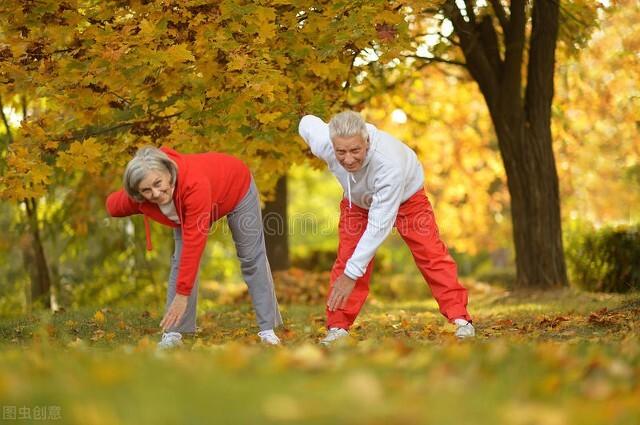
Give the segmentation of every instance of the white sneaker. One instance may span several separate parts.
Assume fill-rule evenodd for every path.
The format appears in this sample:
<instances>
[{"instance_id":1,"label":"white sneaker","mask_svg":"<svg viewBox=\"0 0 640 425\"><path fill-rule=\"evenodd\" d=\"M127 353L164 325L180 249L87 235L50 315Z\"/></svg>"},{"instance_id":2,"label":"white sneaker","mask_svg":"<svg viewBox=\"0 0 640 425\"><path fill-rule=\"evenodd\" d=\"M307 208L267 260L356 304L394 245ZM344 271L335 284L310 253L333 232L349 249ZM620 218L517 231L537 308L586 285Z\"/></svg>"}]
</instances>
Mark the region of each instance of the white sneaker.
<instances>
[{"instance_id":1,"label":"white sneaker","mask_svg":"<svg viewBox=\"0 0 640 425\"><path fill-rule=\"evenodd\" d=\"M269 345L279 345L281 342L277 335L276 335L272 329L261 331L257 334L260 338L262 343Z\"/></svg>"},{"instance_id":2,"label":"white sneaker","mask_svg":"<svg viewBox=\"0 0 640 425\"><path fill-rule=\"evenodd\" d=\"M470 338L475 336L475 330L472 324L466 320L461 318L453 320L456 326L455 336L460 339Z\"/></svg>"},{"instance_id":3,"label":"white sneaker","mask_svg":"<svg viewBox=\"0 0 640 425\"><path fill-rule=\"evenodd\" d=\"M327 346L331 345L335 341L349 335L348 331L342 328L334 328L329 329L326 336L320 341L320 344Z\"/></svg>"},{"instance_id":4,"label":"white sneaker","mask_svg":"<svg viewBox=\"0 0 640 425\"><path fill-rule=\"evenodd\" d=\"M157 349L162 350L169 349L181 346L182 344L182 335L177 332L167 332L163 333L161 341L157 345Z\"/></svg>"}]
</instances>

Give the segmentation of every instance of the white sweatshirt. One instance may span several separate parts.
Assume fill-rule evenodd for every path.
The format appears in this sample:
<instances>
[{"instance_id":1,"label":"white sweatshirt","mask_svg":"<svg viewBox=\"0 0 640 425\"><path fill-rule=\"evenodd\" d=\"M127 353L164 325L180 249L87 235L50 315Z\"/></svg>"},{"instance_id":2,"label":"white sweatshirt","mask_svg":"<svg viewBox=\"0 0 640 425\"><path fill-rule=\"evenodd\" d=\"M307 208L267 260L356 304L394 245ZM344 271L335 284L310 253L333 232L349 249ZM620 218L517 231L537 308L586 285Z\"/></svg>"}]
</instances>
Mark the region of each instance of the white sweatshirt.
<instances>
[{"instance_id":1,"label":"white sweatshirt","mask_svg":"<svg viewBox=\"0 0 640 425\"><path fill-rule=\"evenodd\" d=\"M329 168L339 181L349 202L368 210L368 224L345 268L344 274L353 279L363 276L376 251L392 230L400 204L416 193L424 184L424 175L422 166L413 150L389 134L379 130L371 124L366 124L369 135L370 145L362 168L354 173L349 173L338 163L329 134L329 125L317 117L310 114L302 118L299 125L299 133L309 146L313 154L326 162Z\"/></svg>"}]
</instances>

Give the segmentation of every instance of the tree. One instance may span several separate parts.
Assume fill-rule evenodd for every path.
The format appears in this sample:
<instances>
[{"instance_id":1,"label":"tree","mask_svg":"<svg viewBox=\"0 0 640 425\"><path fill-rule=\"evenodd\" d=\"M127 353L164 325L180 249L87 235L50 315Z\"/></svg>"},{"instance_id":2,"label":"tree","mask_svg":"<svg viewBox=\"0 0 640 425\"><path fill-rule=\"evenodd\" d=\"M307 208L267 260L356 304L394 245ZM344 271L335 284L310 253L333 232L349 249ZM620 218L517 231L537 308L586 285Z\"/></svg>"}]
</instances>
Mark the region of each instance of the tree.
<instances>
[{"instance_id":1,"label":"tree","mask_svg":"<svg viewBox=\"0 0 640 425\"><path fill-rule=\"evenodd\" d=\"M562 51L556 79L557 94L554 101L553 131L557 139L556 152L561 180L561 195L563 199L563 215L568 218L590 221L598 226L608 222L637 222L640 218L640 146L638 132L640 117L640 57L636 54L640 48L640 3L632 0L620 0L602 14L600 29L591 37L588 47L578 55Z\"/></svg>"},{"instance_id":2,"label":"tree","mask_svg":"<svg viewBox=\"0 0 640 425\"><path fill-rule=\"evenodd\" d=\"M303 112L326 116L341 105L355 58L377 34L374 24L393 12L386 0L348 2L268 0L224 0L216 2L164 0L138 1L106 0L33 1L7 0L0 5L0 81L3 99L30 93L22 121L5 147L0 175L0 199L16 202L33 199L36 206L53 198L57 186L70 181L88 183L110 174L115 187L122 166L140 144L169 145L186 152L220 150L242 157L253 170L257 184L265 193L270 191L290 164L304 160L306 146L297 138L296 125ZM88 218L96 218L97 210L80 210Z\"/></svg>"},{"instance_id":3,"label":"tree","mask_svg":"<svg viewBox=\"0 0 640 425\"><path fill-rule=\"evenodd\" d=\"M425 171L425 187L432 201L440 229L447 243L458 252L474 256L484 252L513 252L508 193L504 169L486 105L473 80L460 70L451 70L444 66L418 70L405 83L372 98L364 111L368 120L389 132L412 147L416 151Z\"/></svg>"},{"instance_id":4,"label":"tree","mask_svg":"<svg viewBox=\"0 0 640 425\"><path fill-rule=\"evenodd\" d=\"M51 308L51 275L41 235L41 224L39 218L39 205L36 196L25 196L17 199L19 203L24 227L26 231L22 236L20 245L22 252L24 266L30 276L30 286L26 292L27 296L27 310L31 309L33 304L41 305L47 308ZM0 114L4 127L6 146L10 146L13 142L13 131L10 126L8 118L4 110L4 104L0 95ZM8 166L16 167L17 171L25 173L25 186L29 187L31 183L28 175L30 171L13 162L9 162ZM18 96L20 102L23 120L26 116L27 102L25 94Z\"/></svg>"},{"instance_id":5,"label":"tree","mask_svg":"<svg viewBox=\"0 0 640 425\"><path fill-rule=\"evenodd\" d=\"M290 267L289 248L289 227L287 209L288 202L287 189L287 176L285 175L280 177L276 185L275 196L273 200L266 202L262 211L267 255L272 271L278 271L286 270Z\"/></svg>"},{"instance_id":6,"label":"tree","mask_svg":"<svg viewBox=\"0 0 640 425\"><path fill-rule=\"evenodd\" d=\"M526 89L522 90L522 72L526 46L526 9L524 0L512 0L508 15L499 0L491 2L502 29L503 56L491 15L476 18L470 1L464 17L454 0L449 0L445 5L443 11L453 24L469 71L480 87L492 118L505 168L510 195L514 241L516 256L517 281L520 285L545 287L568 284L562 242L559 188L552 143L551 122L555 57L559 20L559 6L555 0L538 0L533 2L531 32L529 41Z\"/></svg>"},{"instance_id":7,"label":"tree","mask_svg":"<svg viewBox=\"0 0 640 425\"><path fill-rule=\"evenodd\" d=\"M368 64L370 79L383 89L403 81L407 70L421 69L430 64L446 64L464 68L477 84L488 108L496 135L506 174L509 191L518 285L525 286L549 287L567 284L566 269L563 252L558 178L552 145L551 120L554 79L555 55L559 33L573 49L583 46L594 26L596 2L569 2L562 10L556 0L512 0L507 7L501 0L485 2L446 0L442 2L420 1L406 3L405 13L412 26L415 39L410 52L400 55L404 62L386 68L374 62Z\"/></svg>"}]
</instances>

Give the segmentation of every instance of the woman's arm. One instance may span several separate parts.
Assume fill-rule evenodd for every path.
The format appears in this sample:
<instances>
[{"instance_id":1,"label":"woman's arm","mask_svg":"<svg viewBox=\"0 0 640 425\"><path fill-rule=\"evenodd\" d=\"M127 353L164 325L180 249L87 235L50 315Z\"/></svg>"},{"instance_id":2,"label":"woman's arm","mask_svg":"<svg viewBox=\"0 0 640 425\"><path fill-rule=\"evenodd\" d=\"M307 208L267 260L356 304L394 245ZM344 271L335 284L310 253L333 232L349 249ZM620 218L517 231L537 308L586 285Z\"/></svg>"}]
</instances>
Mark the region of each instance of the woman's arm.
<instances>
[{"instance_id":1,"label":"woman's arm","mask_svg":"<svg viewBox=\"0 0 640 425\"><path fill-rule=\"evenodd\" d=\"M200 260L206 244L210 228L212 213L212 207L210 183L205 179L201 179L185 190L185 194L180 196L183 207L184 215L181 219L183 244L178 271L176 290L178 294L189 296L194 285L200 263Z\"/></svg>"},{"instance_id":2,"label":"woman's arm","mask_svg":"<svg viewBox=\"0 0 640 425\"><path fill-rule=\"evenodd\" d=\"M112 193L107 197L106 204L106 209L111 217L124 217L141 213L140 208L140 204L131 199L122 188L121 190Z\"/></svg>"}]
</instances>

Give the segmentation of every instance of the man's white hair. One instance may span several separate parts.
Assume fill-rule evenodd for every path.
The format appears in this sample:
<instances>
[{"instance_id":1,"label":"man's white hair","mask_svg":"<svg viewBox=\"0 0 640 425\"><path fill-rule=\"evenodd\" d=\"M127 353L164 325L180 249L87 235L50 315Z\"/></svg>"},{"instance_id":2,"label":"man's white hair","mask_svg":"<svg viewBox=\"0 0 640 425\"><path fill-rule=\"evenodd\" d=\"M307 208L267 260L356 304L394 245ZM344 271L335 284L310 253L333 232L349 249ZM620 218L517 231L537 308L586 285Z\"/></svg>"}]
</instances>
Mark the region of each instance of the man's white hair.
<instances>
[{"instance_id":1,"label":"man's white hair","mask_svg":"<svg viewBox=\"0 0 640 425\"><path fill-rule=\"evenodd\" d=\"M360 135L363 141L367 141L369 137L365 122L359 113L350 110L346 110L332 117L329 123L329 130L331 141L336 137L351 137L356 135Z\"/></svg>"}]
</instances>

